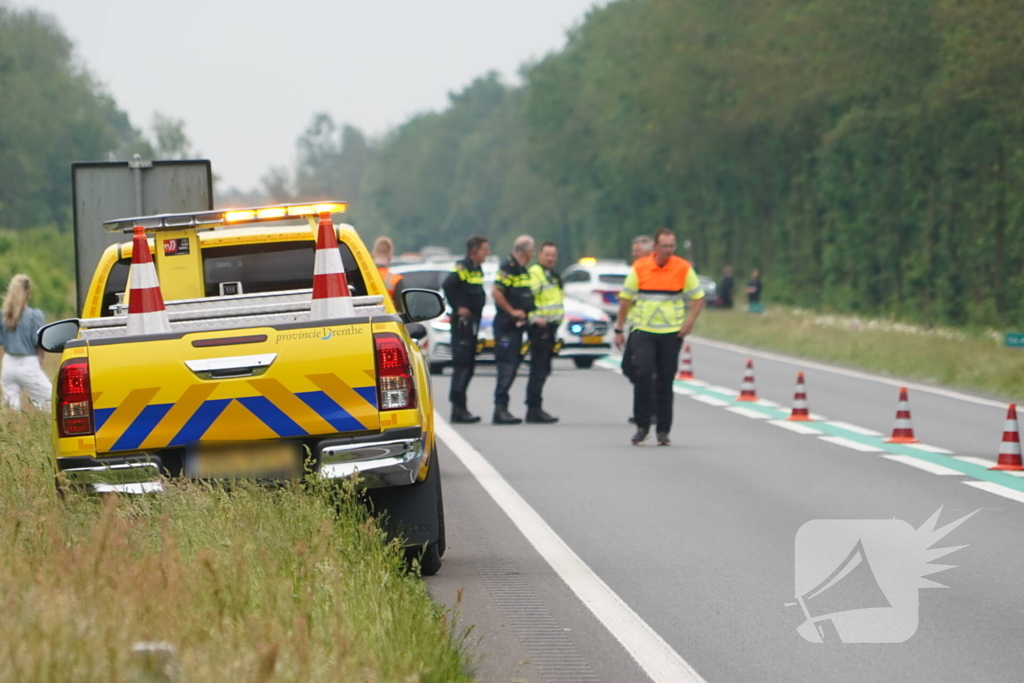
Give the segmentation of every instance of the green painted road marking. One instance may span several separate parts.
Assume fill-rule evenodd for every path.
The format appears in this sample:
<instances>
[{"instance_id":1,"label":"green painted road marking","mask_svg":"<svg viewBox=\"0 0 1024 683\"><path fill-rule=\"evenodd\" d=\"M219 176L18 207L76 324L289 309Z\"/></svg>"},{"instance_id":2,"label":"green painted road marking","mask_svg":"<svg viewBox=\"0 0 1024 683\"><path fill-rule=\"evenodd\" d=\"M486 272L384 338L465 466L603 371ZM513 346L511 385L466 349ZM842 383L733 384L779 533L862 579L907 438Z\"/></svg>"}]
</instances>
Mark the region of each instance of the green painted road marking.
<instances>
[{"instance_id":1,"label":"green painted road marking","mask_svg":"<svg viewBox=\"0 0 1024 683\"><path fill-rule=\"evenodd\" d=\"M883 438L864 435L822 422L799 423L817 430L823 435L840 436L867 445L878 448L888 454L908 456L926 462L952 469L972 478L997 484L1024 493L1024 479L998 471L991 471L986 467L956 459L952 456L927 452L908 445L886 443ZM751 402L740 402L735 400L735 395L722 393L684 380L676 380L673 385L687 389L695 394L727 401L732 405L740 406L763 413L770 418L778 420L789 417L791 410L774 408ZM599 365L613 369L620 369L621 361L610 356L597 361Z\"/></svg>"}]
</instances>

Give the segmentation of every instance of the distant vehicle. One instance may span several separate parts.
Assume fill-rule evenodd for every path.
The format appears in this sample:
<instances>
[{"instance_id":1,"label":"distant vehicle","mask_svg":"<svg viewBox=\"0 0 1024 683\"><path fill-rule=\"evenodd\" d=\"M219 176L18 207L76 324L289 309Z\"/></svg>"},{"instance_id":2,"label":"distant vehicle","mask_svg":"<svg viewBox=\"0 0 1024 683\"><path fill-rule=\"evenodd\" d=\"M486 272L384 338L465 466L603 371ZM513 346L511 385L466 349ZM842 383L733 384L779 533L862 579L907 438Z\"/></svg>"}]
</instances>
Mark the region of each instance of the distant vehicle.
<instances>
[{"instance_id":1,"label":"distant vehicle","mask_svg":"<svg viewBox=\"0 0 1024 683\"><path fill-rule=\"evenodd\" d=\"M619 295L632 266L623 260L583 258L578 263L566 269L563 274L566 295L601 308L613 321L616 317L619 305ZM698 276L700 283L709 304L714 305L718 297L717 286L714 280L706 276Z\"/></svg>"},{"instance_id":2,"label":"distant vehicle","mask_svg":"<svg viewBox=\"0 0 1024 683\"><path fill-rule=\"evenodd\" d=\"M577 368L590 368L595 360L610 353L613 332L609 316L597 307L567 296L565 300L566 316L559 328L557 336L563 343L557 357L572 359ZM419 341L432 374L440 374L451 362L450 309L445 315L426 324L427 336ZM490 257L483 265L485 290L487 298L480 326L478 362L493 362L493 321L496 310L490 291L499 265L497 257ZM401 275L407 288L430 289L440 292L444 280L454 267L454 261L449 263L434 262L426 264L398 266L391 271Z\"/></svg>"},{"instance_id":3,"label":"distant vehicle","mask_svg":"<svg viewBox=\"0 0 1024 683\"><path fill-rule=\"evenodd\" d=\"M599 308L613 320L617 314L619 303L619 294L632 266L623 260L609 260L589 258L583 258L577 263L566 269L562 275L567 296Z\"/></svg>"}]
</instances>

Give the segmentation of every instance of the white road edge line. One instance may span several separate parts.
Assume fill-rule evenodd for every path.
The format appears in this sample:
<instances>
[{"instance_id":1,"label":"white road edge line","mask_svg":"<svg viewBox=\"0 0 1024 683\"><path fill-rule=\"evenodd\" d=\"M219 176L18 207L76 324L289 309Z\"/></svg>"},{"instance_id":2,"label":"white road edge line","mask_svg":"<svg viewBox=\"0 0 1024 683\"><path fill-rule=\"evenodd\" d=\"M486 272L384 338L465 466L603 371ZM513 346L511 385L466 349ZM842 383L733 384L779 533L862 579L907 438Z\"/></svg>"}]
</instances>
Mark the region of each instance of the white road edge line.
<instances>
[{"instance_id":1,"label":"white road edge line","mask_svg":"<svg viewBox=\"0 0 1024 683\"><path fill-rule=\"evenodd\" d=\"M884 435L877 431L840 421L827 421L826 423L835 427L866 436L880 437Z\"/></svg>"},{"instance_id":2,"label":"white road edge line","mask_svg":"<svg viewBox=\"0 0 1024 683\"><path fill-rule=\"evenodd\" d=\"M953 451L946 449L925 444L917 443L919 444L908 444L909 447L932 453L946 455L954 455Z\"/></svg>"},{"instance_id":3,"label":"white road edge line","mask_svg":"<svg viewBox=\"0 0 1024 683\"><path fill-rule=\"evenodd\" d=\"M839 436L820 436L820 440L824 441L855 450L863 452L875 452L877 453L884 452L882 449Z\"/></svg>"},{"instance_id":4,"label":"white road edge line","mask_svg":"<svg viewBox=\"0 0 1024 683\"><path fill-rule=\"evenodd\" d=\"M717 407L723 407L731 405L729 401L716 398L711 396L700 394L694 394L691 398L706 404Z\"/></svg>"},{"instance_id":5,"label":"white road edge line","mask_svg":"<svg viewBox=\"0 0 1024 683\"><path fill-rule=\"evenodd\" d=\"M810 435L822 435L821 431L815 428L809 426L805 423L785 420L769 420L768 423L788 430L799 434Z\"/></svg>"},{"instance_id":6,"label":"white road edge line","mask_svg":"<svg viewBox=\"0 0 1024 683\"><path fill-rule=\"evenodd\" d=\"M1024 503L1024 493L1011 489L1007 488L995 483L986 481L965 481L964 484L1019 502Z\"/></svg>"},{"instance_id":7,"label":"white road edge line","mask_svg":"<svg viewBox=\"0 0 1024 683\"><path fill-rule=\"evenodd\" d=\"M926 461L920 460L911 456L901 455L884 455L883 458L902 463L936 475L957 476L965 476L963 473L943 466Z\"/></svg>"},{"instance_id":8,"label":"white road edge line","mask_svg":"<svg viewBox=\"0 0 1024 683\"><path fill-rule=\"evenodd\" d=\"M1006 409L1006 403L986 399L955 391L930 386L837 367L818 362L810 361L724 342L720 342L697 336L691 336L690 339L699 344L774 361L790 364L795 366L828 372L852 378L876 382L896 387L906 387L914 391L924 392L985 406Z\"/></svg>"},{"instance_id":9,"label":"white road edge line","mask_svg":"<svg viewBox=\"0 0 1024 683\"><path fill-rule=\"evenodd\" d=\"M955 459L972 464L987 468L991 468L997 464L996 461L972 456L954 456Z\"/></svg>"},{"instance_id":10,"label":"white road edge line","mask_svg":"<svg viewBox=\"0 0 1024 683\"><path fill-rule=\"evenodd\" d=\"M733 406L726 408L727 411L754 419L766 419L770 416L765 413L740 406Z\"/></svg>"},{"instance_id":11,"label":"white road edge line","mask_svg":"<svg viewBox=\"0 0 1024 683\"><path fill-rule=\"evenodd\" d=\"M583 603L608 630L655 683L705 683L699 674L631 608L574 552L481 454L435 412L435 432L470 472L544 559Z\"/></svg>"}]
</instances>

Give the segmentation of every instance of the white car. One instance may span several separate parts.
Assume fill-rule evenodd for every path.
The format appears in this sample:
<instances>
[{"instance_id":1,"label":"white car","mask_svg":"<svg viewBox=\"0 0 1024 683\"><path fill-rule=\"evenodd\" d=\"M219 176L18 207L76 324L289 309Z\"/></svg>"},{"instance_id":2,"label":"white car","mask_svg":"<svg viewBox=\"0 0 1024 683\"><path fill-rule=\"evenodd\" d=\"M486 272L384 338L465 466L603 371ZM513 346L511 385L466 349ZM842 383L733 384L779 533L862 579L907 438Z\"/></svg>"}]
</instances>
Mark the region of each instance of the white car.
<instances>
[{"instance_id":1,"label":"white car","mask_svg":"<svg viewBox=\"0 0 1024 683\"><path fill-rule=\"evenodd\" d=\"M610 260L583 258L580 262L566 269L562 274L566 296L571 297L601 308L613 321L616 317L619 305L619 294L631 269L631 265L622 260ZM717 300L717 285L711 278L704 276L697 276L710 304Z\"/></svg>"},{"instance_id":2,"label":"white car","mask_svg":"<svg viewBox=\"0 0 1024 683\"><path fill-rule=\"evenodd\" d=\"M619 293L631 269L630 264L623 260L610 260L583 258L580 262L569 267L562 273L565 295L600 308L613 320L617 313L619 304Z\"/></svg>"},{"instance_id":3,"label":"white car","mask_svg":"<svg viewBox=\"0 0 1024 683\"><path fill-rule=\"evenodd\" d=\"M572 359L578 368L590 368L595 360L610 353L613 339L613 330L609 316L600 309L567 296L564 302L565 318L559 328L557 337L562 343L558 357ZM450 308L445 315L426 324L427 334L420 342L432 374L440 374L451 362ZM499 264L495 258L483 263L484 284L487 300L483 311L478 338L480 351L477 362L494 362L493 349L494 345L493 322L496 308L490 293ZM397 266L390 270L403 276L404 288L422 288L441 291L443 282L454 267L454 263L436 263Z\"/></svg>"}]
</instances>

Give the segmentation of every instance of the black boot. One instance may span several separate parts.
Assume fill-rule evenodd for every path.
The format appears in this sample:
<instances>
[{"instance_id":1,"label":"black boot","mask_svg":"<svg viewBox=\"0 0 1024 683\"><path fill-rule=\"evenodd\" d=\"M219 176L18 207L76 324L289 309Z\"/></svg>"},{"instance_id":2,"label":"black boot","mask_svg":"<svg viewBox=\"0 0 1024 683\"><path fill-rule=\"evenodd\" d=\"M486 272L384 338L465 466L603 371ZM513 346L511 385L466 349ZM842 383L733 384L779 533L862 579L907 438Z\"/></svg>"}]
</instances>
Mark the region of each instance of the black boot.
<instances>
[{"instance_id":1,"label":"black boot","mask_svg":"<svg viewBox=\"0 0 1024 683\"><path fill-rule=\"evenodd\" d=\"M537 406L535 407L529 407L527 412L526 419L526 423L551 424L558 422L559 418L552 416L544 411L541 407Z\"/></svg>"},{"instance_id":2,"label":"black boot","mask_svg":"<svg viewBox=\"0 0 1024 683\"><path fill-rule=\"evenodd\" d=\"M500 425L514 425L522 423L522 419L513 416L508 410L506 406L496 406L493 417L493 424Z\"/></svg>"},{"instance_id":3,"label":"black boot","mask_svg":"<svg viewBox=\"0 0 1024 683\"><path fill-rule=\"evenodd\" d=\"M481 418L470 413L464 405L453 405L452 409L451 418L451 423L472 424L480 422Z\"/></svg>"}]
</instances>

